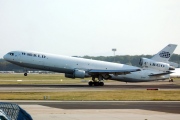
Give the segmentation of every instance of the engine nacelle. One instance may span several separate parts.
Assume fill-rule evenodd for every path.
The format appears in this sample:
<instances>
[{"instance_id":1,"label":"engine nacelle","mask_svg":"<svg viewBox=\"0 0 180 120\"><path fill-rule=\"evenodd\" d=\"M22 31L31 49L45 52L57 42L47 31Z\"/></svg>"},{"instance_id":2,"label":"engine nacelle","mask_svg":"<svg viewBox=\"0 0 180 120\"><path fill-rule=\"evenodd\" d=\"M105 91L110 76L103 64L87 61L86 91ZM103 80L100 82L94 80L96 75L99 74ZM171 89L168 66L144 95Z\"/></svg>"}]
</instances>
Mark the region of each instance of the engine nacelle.
<instances>
[{"instance_id":1,"label":"engine nacelle","mask_svg":"<svg viewBox=\"0 0 180 120\"><path fill-rule=\"evenodd\" d=\"M144 68L149 68L163 71L174 70L175 68L166 63L160 62L155 61L150 59L145 58L141 58L139 64L140 65Z\"/></svg>"},{"instance_id":2,"label":"engine nacelle","mask_svg":"<svg viewBox=\"0 0 180 120\"><path fill-rule=\"evenodd\" d=\"M77 70L73 70L75 71L71 74L69 74L65 73L65 77L70 78L83 78L87 75L86 74L84 70L80 70L76 69Z\"/></svg>"}]
</instances>

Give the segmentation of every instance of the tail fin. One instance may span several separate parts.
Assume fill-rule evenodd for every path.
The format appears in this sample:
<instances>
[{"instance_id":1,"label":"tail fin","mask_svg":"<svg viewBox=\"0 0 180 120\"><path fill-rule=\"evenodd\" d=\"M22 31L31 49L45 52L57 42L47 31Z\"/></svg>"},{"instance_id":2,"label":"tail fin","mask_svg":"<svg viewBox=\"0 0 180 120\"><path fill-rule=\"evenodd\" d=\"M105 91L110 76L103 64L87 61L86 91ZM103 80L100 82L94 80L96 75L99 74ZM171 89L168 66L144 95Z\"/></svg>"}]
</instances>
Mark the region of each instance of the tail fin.
<instances>
[{"instance_id":1,"label":"tail fin","mask_svg":"<svg viewBox=\"0 0 180 120\"><path fill-rule=\"evenodd\" d=\"M176 44L170 44L168 45L156 54L150 59L161 62L168 62L168 61L172 55L177 46Z\"/></svg>"}]
</instances>

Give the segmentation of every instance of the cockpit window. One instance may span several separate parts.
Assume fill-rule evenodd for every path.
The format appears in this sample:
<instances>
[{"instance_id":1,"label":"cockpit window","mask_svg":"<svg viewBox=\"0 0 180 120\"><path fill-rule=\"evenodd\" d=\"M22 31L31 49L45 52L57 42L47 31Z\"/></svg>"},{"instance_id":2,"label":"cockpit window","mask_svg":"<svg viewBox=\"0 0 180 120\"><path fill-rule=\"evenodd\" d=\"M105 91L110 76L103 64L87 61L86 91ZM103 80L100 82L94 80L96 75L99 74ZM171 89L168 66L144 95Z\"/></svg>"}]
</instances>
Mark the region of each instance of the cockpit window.
<instances>
[{"instance_id":1,"label":"cockpit window","mask_svg":"<svg viewBox=\"0 0 180 120\"><path fill-rule=\"evenodd\" d=\"M4 116L0 116L0 120L7 120Z\"/></svg>"},{"instance_id":2,"label":"cockpit window","mask_svg":"<svg viewBox=\"0 0 180 120\"><path fill-rule=\"evenodd\" d=\"M8 53L12 56L14 56L14 53Z\"/></svg>"}]
</instances>

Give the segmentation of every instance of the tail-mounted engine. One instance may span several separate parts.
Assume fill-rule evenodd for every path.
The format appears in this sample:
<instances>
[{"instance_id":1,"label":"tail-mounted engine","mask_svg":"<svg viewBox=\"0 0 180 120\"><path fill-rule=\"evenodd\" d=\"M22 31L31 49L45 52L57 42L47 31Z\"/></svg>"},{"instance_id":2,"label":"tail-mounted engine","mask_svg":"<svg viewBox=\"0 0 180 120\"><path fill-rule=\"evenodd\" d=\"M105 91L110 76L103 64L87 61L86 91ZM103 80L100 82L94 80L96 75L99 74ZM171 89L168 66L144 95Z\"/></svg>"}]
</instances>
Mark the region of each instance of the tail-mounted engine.
<instances>
[{"instance_id":1,"label":"tail-mounted engine","mask_svg":"<svg viewBox=\"0 0 180 120\"><path fill-rule=\"evenodd\" d=\"M145 58L141 58L139 62L139 65L143 67L143 68L147 68L159 70L163 71L174 70L175 70L175 68L166 63L162 62L158 62L150 59Z\"/></svg>"}]
</instances>

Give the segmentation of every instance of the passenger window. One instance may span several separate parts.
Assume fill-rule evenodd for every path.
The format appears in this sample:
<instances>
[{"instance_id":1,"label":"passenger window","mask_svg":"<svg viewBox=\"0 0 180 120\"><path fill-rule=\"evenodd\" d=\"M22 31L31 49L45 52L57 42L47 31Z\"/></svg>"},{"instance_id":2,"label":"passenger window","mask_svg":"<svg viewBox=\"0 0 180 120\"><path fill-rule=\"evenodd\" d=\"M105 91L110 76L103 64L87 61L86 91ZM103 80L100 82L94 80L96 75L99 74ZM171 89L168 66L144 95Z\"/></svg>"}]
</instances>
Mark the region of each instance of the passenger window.
<instances>
[{"instance_id":1,"label":"passenger window","mask_svg":"<svg viewBox=\"0 0 180 120\"><path fill-rule=\"evenodd\" d=\"M27 53L28 56L32 56L32 54L31 53Z\"/></svg>"},{"instance_id":2,"label":"passenger window","mask_svg":"<svg viewBox=\"0 0 180 120\"><path fill-rule=\"evenodd\" d=\"M47 56L43 55L42 54L42 58L45 58Z\"/></svg>"},{"instance_id":3,"label":"passenger window","mask_svg":"<svg viewBox=\"0 0 180 120\"><path fill-rule=\"evenodd\" d=\"M22 53L22 55L25 55L25 53Z\"/></svg>"}]
</instances>

